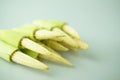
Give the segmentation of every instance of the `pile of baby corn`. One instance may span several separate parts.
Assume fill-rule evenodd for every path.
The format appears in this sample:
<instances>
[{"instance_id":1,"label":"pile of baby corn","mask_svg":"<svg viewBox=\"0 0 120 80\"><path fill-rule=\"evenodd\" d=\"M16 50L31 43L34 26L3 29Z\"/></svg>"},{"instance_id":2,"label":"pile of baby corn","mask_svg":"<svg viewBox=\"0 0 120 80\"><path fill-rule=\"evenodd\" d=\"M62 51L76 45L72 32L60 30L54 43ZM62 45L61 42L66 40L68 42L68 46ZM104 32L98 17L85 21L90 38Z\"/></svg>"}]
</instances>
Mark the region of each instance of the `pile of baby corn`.
<instances>
[{"instance_id":1,"label":"pile of baby corn","mask_svg":"<svg viewBox=\"0 0 120 80\"><path fill-rule=\"evenodd\" d=\"M57 21L38 20L30 24L24 25L23 26L8 30L0 30L0 57L10 62L14 62L22 65L37 69L47 70L50 68L40 60L42 59L55 62L58 63L64 64L70 66L74 65L68 61L61 56L60 53L56 52L57 51L79 50L79 49L84 50L88 49L88 45L80 39L80 38L77 32L69 26L66 22L58 21Z\"/></svg>"}]
</instances>

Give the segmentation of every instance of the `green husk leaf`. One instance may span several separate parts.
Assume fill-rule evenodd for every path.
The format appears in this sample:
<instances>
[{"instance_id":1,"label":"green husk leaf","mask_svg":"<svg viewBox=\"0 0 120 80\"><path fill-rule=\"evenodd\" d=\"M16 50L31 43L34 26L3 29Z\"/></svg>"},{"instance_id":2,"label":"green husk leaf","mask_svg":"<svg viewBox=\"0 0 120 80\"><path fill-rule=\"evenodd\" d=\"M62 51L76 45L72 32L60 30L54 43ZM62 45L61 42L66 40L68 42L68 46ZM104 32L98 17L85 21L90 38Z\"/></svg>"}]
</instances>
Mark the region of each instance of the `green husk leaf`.
<instances>
[{"instance_id":1,"label":"green husk leaf","mask_svg":"<svg viewBox=\"0 0 120 80\"><path fill-rule=\"evenodd\" d=\"M25 37L25 35L21 33L16 32L11 30L1 30L0 33L0 39L5 42L15 47L18 47L21 39L24 37Z\"/></svg>"},{"instance_id":2,"label":"green husk leaf","mask_svg":"<svg viewBox=\"0 0 120 80\"><path fill-rule=\"evenodd\" d=\"M34 31L37 29L39 29L33 25L29 24L25 25L21 27L14 28L13 31L15 31L21 33L26 33L24 34L32 38L33 40L34 38L33 39Z\"/></svg>"},{"instance_id":3,"label":"green husk leaf","mask_svg":"<svg viewBox=\"0 0 120 80\"><path fill-rule=\"evenodd\" d=\"M22 49L21 51L30 56L33 58L37 59L37 58L39 55L40 54L27 49Z\"/></svg>"},{"instance_id":4,"label":"green husk leaf","mask_svg":"<svg viewBox=\"0 0 120 80\"><path fill-rule=\"evenodd\" d=\"M8 61L11 61L11 55L14 54L12 53L18 49L11 46L0 40L0 57Z\"/></svg>"}]
</instances>

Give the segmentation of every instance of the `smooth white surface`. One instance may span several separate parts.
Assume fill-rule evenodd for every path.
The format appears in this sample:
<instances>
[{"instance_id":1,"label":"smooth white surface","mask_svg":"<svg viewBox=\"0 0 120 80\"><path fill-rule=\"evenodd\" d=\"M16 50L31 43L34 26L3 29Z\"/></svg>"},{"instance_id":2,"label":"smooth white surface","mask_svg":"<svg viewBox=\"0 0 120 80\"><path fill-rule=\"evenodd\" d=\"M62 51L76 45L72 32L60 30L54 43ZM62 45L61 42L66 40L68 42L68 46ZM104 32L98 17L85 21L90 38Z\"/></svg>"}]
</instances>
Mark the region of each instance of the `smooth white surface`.
<instances>
[{"instance_id":1,"label":"smooth white surface","mask_svg":"<svg viewBox=\"0 0 120 80\"><path fill-rule=\"evenodd\" d=\"M0 29L7 29L14 28L21 25L32 22L34 20L39 19L56 20L60 20L68 22L73 28L77 30L83 40L85 40L89 45L89 50L87 51L82 51L72 52L74 51L66 52L61 52L66 59L70 60L75 66L72 68L66 66L50 63L51 62L45 63L50 66L50 70L46 72L46 71L35 70L30 68L11 63L11 64L1 59L0 60L0 80L53 80L120 80L120 49L120 35L119 37L120 31L120 1L118 0L0 0Z\"/></svg>"}]
</instances>

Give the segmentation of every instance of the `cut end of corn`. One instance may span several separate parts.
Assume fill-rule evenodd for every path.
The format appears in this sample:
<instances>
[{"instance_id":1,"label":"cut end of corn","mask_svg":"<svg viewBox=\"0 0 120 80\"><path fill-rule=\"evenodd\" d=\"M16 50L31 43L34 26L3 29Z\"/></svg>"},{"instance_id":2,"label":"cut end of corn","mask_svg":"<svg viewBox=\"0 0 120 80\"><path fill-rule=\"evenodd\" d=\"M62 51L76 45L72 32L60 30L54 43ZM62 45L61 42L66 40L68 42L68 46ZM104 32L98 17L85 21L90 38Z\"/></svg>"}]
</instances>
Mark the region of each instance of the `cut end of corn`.
<instances>
[{"instance_id":1,"label":"cut end of corn","mask_svg":"<svg viewBox=\"0 0 120 80\"><path fill-rule=\"evenodd\" d=\"M11 58L13 62L15 62L19 64L27 66L33 68L37 69L48 70L49 69L48 66L47 66L41 62L25 54L20 51L16 51L12 56Z\"/></svg>"}]
</instances>

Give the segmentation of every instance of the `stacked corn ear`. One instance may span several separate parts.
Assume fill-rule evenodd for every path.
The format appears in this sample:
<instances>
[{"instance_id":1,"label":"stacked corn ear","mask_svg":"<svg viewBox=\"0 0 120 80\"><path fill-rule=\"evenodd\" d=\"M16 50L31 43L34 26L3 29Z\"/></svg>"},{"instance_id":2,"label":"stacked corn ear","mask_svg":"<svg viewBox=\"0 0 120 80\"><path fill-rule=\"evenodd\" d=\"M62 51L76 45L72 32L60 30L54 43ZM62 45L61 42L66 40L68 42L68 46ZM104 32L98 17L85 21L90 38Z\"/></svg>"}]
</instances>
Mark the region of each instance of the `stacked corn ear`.
<instances>
[{"instance_id":1,"label":"stacked corn ear","mask_svg":"<svg viewBox=\"0 0 120 80\"><path fill-rule=\"evenodd\" d=\"M47 60L54 62L55 62L68 65L68 66L72 66L73 64L67 60L63 58L59 53L54 50L66 51L71 50L69 49L74 50L82 49L84 50L88 49L88 45L80 39L80 38L77 32L68 25L67 23L59 21L34 21L33 24L24 25L24 26L16 28L9 30L1 30L0 33L0 43L1 47L0 50L6 50L2 52L1 51L0 55L2 58L8 61L14 62L31 67L33 68L46 70L49 68L45 64L40 61L41 58Z\"/></svg>"}]
</instances>

